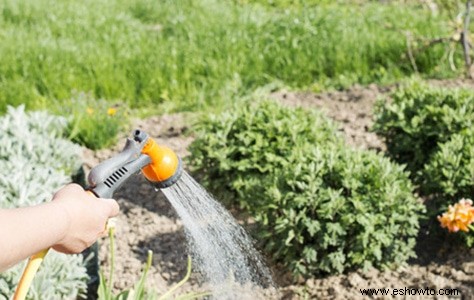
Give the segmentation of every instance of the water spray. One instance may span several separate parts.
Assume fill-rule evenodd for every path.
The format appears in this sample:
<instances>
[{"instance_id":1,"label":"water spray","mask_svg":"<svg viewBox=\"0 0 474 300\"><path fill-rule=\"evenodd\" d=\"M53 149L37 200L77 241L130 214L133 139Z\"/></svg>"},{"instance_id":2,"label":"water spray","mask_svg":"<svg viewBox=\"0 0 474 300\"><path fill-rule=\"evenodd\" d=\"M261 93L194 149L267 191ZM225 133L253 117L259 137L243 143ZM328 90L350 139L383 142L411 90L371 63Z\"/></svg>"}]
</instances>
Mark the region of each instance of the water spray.
<instances>
[{"instance_id":1,"label":"water spray","mask_svg":"<svg viewBox=\"0 0 474 300\"><path fill-rule=\"evenodd\" d=\"M113 157L104 161L92 169L89 174L88 179L89 186L88 191L97 197L104 198L112 198L114 192L128 180L133 175L141 171L147 180L156 188L161 189L169 187L173 185L180 179L182 172L182 164L180 159L170 148L159 145L143 131L135 130L132 135L132 138L127 139L125 147L120 153ZM32 256L31 256L19 282L13 300L21 300L25 299L29 288L32 282L34 277L49 249L46 249Z\"/></svg>"}]
</instances>

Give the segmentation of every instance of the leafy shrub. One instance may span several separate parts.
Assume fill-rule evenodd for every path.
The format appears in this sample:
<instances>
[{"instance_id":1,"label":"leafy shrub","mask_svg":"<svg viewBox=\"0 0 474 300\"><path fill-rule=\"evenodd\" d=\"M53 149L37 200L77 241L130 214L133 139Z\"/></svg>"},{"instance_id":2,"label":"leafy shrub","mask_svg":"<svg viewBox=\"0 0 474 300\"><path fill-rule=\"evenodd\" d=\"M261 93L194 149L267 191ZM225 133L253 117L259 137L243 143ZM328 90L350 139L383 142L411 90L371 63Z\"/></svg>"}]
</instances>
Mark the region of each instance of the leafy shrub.
<instances>
[{"instance_id":1,"label":"leafy shrub","mask_svg":"<svg viewBox=\"0 0 474 300\"><path fill-rule=\"evenodd\" d=\"M399 89L391 95L392 102L380 101L375 110L375 118L374 131L385 139L390 156L400 163L406 164L414 179L419 183L421 176L420 172L424 166L439 149L438 145L447 142L453 134L465 131L472 130L474 122L474 95L467 90L430 87L417 81Z\"/></svg>"},{"instance_id":2,"label":"leafy shrub","mask_svg":"<svg viewBox=\"0 0 474 300\"><path fill-rule=\"evenodd\" d=\"M308 144L315 144L335 143L340 140L331 122L320 114L315 112L308 112L301 109L287 109L271 101L260 101L256 103L246 102L237 104L236 108L221 115L212 115L202 120L196 127L201 133L189 148L192 154L190 163L194 168L195 173L205 175L202 179L207 186L212 186L219 199L233 201L237 199L242 207L250 209L256 206L255 201L242 197L246 192L242 191L253 181L260 181L263 176L273 173L277 170L285 168L288 164L291 156L294 151Z\"/></svg>"},{"instance_id":3,"label":"leafy shrub","mask_svg":"<svg viewBox=\"0 0 474 300\"><path fill-rule=\"evenodd\" d=\"M261 195L249 193L248 197L252 199L259 197L266 199L266 205L255 216L265 229L261 235L265 239L267 250L298 274L312 274L320 272L339 272L357 267L393 267L401 264L414 255L413 248L418 230L418 214L422 211L421 204L414 197L409 179L400 166L394 164L374 152L346 150L340 147L323 146L306 152L296 159L275 178L270 178L271 182L265 182Z\"/></svg>"},{"instance_id":4,"label":"leafy shrub","mask_svg":"<svg viewBox=\"0 0 474 300\"><path fill-rule=\"evenodd\" d=\"M28 294L27 299L41 300L44 299L75 299L78 295L82 295L86 291L87 275L86 270L83 266L84 262L82 256L78 255L66 255L58 252L50 251L41 266L33 281ZM0 299L4 300L11 299L26 264L26 261L1 274L0 272Z\"/></svg>"},{"instance_id":5,"label":"leafy shrub","mask_svg":"<svg viewBox=\"0 0 474 300\"><path fill-rule=\"evenodd\" d=\"M458 89L436 88L415 82L410 85L399 90L393 94L393 102L389 104L380 102L376 112L375 131L385 138L390 156L399 162L407 164L408 169L412 172L412 177L419 186L419 190L431 200L427 202L428 213L432 220L450 204L462 197L472 197L474 190L474 94L466 90Z\"/></svg>"},{"instance_id":6,"label":"leafy shrub","mask_svg":"<svg viewBox=\"0 0 474 300\"><path fill-rule=\"evenodd\" d=\"M422 187L426 192L433 193L433 196L428 206L430 216L440 216L443 211L449 210L449 207L458 199L468 198L474 196L474 135L472 131L467 134L457 134L452 136L451 140L441 145L439 150L424 168L424 179ZM470 248L474 245L474 228L471 224L467 232L457 231L456 234L460 241ZM459 210L458 212L462 219L467 218Z\"/></svg>"},{"instance_id":7,"label":"leafy shrub","mask_svg":"<svg viewBox=\"0 0 474 300\"><path fill-rule=\"evenodd\" d=\"M76 95L69 105L68 110L70 117L70 121L66 131L69 138L73 141L94 150L105 148L115 144L117 138L117 134L126 126L128 122L126 107L111 106L104 100L97 100L84 93L81 93Z\"/></svg>"},{"instance_id":8,"label":"leafy shrub","mask_svg":"<svg viewBox=\"0 0 474 300\"><path fill-rule=\"evenodd\" d=\"M418 229L418 215L423 209L413 195L411 183L401 167L372 152L347 150L330 122L320 114L299 109L289 109L267 101L252 105L244 104L221 116L212 116L201 122L197 138L191 147L192 156L190 162L194 172L203 176L203 182L210 190L221 194L225 191L254 217L258 225L258 237L275 260L284 264L296 275L342 272L349 269L368 266L387 267L401 264L414 254L412 250Z\"/></svg>"},{"instance_id":9,"label":"leafy shrub","mask_svg":"<svg viewBox=\"0 0 474 300\"><path fill-rule=\"evenodd\" d=\"M474 194L474 133L472 129L464 134L454 134L449 141L439 146L439 149L425 166L423 171L424 175L423 187L426 192L435 193L444 199L443 204L445 205L455 199L472 197Z\"/></svg>"},{"instance_id":10,"label":"leafy shrub","mask_svg":"<svg viewBox=\"0 0 474 300\"><path fill-rule=\"evenodd\" d=\"M67 122L64 118L52 116L42 112L25 112L23 106L16 108L9 107L6 115L0 118L0 167L6 176L0 176L0 208L9 208L37 204L51 199L52 192L71 181L70 175L79 168L79 152L80 148L68 141L61 138L64 132ZM51 251L35 278L28 294L28 299L63 299L69 297L75 297L85 291L87 278L86 270L81 256L68 256ZM8 299L13 293L25 264L20 264L0 274L0 299Z\"/></svg>"}]
</instances>

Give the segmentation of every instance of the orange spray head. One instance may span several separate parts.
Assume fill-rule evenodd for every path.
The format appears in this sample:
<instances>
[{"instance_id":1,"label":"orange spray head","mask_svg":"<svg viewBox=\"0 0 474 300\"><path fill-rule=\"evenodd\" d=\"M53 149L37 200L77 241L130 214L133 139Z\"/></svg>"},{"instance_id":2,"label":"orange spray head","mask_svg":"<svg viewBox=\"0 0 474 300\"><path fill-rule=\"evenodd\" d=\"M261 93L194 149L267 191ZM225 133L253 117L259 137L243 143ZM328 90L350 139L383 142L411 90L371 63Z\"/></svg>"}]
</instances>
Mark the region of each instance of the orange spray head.
<instances>
[{"instance_id":1,"label":"orange spray head","mask_svg":"<svg viewBox=\"0 0 474 300\"><path fill-rule=\"evenodd\" d=\"M141 153L150 157L151 163L142 168L142 172L146 178L158 188L165 188L170 186L177 182L181 176L182 170L181 160L174 151L167 147L158 145L153 139L148 136L144 137L145 133L136 129L134 135L135 139L144 141L145 143L141 151Z\"/></svg>"}]
</instances>

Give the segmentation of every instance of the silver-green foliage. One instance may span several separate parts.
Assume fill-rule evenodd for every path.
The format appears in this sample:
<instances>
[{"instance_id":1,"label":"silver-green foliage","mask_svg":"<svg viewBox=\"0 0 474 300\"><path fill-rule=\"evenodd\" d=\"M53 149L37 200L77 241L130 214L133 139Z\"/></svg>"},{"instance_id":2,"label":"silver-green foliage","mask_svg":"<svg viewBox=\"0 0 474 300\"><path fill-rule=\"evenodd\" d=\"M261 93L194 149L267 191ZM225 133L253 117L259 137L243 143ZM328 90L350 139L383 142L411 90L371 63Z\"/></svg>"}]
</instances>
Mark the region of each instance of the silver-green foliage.
<instances>
[{"instance_id":1,"label":"silver-green foliage","mask_svg":"<svg viewBox=\"0 0 474 300\"><path fill-rule=\"evenodd\" d=\"M15 207L33 205L50 200L54 191L71 181L70 175L79 169L79 153L80 147L62 138L67 122L64 118L50 115L44 112L25 112L24 107L20 106L16 108L9 107L6 115L0 117L0 169L4 175L0 176L0 208L11 208ZM50 251L34 280L28 296L29 299L64 299L69 297L74 298L86 289L87 274L81 256L69 256ZM12 294L24 267L24 262L5 272L0 274L0 299L8 299Z\"/></svg>"},{"instance_id":2,"label":"silver-green foliage","mask_svg":"<svg viewBox=\"0 0 474 300\"><path fill-rule=\"evenodd\" d=\"M212 116L201 122L200 132L191 148L191 164L196 174L203 176L203 182L211 191L219 193L219 198L227 192L228 198L247 210L257 222L259 239L276 261L285 264L294 274L309 276L320 273L337 273L360 267L393 267L401 264L414 255L413 248L418 230L418 219L423 207L413 194L413 187L402 167L373 152L348 149L337 133L333 125L322 114L295 109L286 108L269 101L254 103L242 103L230 112L220 116Z\"/></svg>"}]
</instances>

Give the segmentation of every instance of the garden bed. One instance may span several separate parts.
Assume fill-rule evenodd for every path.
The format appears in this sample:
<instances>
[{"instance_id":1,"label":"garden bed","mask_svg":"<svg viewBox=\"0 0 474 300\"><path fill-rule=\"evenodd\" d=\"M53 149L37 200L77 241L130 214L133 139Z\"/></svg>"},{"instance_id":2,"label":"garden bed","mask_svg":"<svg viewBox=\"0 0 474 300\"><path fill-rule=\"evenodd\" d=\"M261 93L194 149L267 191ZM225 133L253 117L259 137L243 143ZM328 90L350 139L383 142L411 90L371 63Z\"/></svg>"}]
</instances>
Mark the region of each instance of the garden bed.
<instances>
[{"instance_id":1,"label":"garden bed","mask_svg":"<svg viewBox=\"0 0 474 300\"><path fill-rule=\"evenodd\" d=\"M120 290L131 287L138 279L148 248L154 251L153 265L148 277L148 286L162 293L185 275L187 251L183 228L173 209L160 192L156 192L141 176L135 176L115 195L121 206L121 210L116 231L116 243L117 249L115 279L115 289ZM412 260L409 265L396 271L380 271L373 269L365 273L361 271L291 283L288 275L275 268L274 273L284 299L304 299L304 295L319 299L362 299L367 297L360 294L361 288L386 288L395 289L413 288L426 289L456 288L463 292L463 299L470 299L474 286L474 249L469 250L452 247L442 246L441 242L428 238L425 231L421 230L417 249L418 259ZM330 117L337 121L348 143L352 146L383 151L385 147L382 141L373 133L369 132L372 122L372 107L378 97L391 91L394 87L380 87L373 85L367 87L357 86L345 91L328 92L323 94L297 93L285 91L275 92L271 97L288 105L322 109ZM187 148L194 138L187 134L188 118L183 114L175 114L134 121L134 126L145 130L160 143L167 145L173 149L181 156L188 155ZM84 159L89 169L121 149L125 140L120 138L119 143L114 149L97 151L84 150ZM102 270L107 270L108 241L105 239L100 242L100 258ZM458 80L454 81L432 81L431 83L446 86L474 86L467 81ZM194 274L182 290L200 290L198 274ZM423 297L423 299L441 299L433 297ZM461 299L461 296L451 298Z\"/></svg>"}]
</instances>

